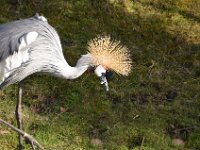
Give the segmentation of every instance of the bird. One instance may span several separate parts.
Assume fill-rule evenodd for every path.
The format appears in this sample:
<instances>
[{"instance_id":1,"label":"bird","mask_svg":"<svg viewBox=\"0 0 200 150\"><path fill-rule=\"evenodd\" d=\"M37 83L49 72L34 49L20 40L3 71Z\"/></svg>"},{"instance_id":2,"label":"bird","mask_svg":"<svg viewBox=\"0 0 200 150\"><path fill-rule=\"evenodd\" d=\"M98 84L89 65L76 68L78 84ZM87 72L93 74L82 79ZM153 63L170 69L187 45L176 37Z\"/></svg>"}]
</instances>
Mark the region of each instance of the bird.
<instances>
[{"instance_id":1,"label":"bird","mask_svg":"<svg viewBox=\"0 0 200 150\"><path fill-rule=\"evenodd\" d=\"M43 16L40 16L38 13L34 16L26 19L22 19L13 21L0 25L0 89L4 88L14 83L18 83L18 95L15 113L16 116L18 129L22 130L22 110L21 106L22 100L22 83L25 78L35 73L41 72L65 79L75 79L81 76L84 72L90 68L94 68L94 72L100 79L101 84L105 85L106 91L109 90L107 78L107 72L113 71L119 74L127 76L130 72L132 67L132 63L131 56L127 48L118 41L112 40L111 36L107 35L99 35L88 42L87 49L87 53L81 56L76 63L75 67L70 66L64 57L60 38L55 28L54 28L49 24L47 19ZM21 150L22 148L22 137L20 133L18 136L18 148Z\"/></svg>"}]
</instances>

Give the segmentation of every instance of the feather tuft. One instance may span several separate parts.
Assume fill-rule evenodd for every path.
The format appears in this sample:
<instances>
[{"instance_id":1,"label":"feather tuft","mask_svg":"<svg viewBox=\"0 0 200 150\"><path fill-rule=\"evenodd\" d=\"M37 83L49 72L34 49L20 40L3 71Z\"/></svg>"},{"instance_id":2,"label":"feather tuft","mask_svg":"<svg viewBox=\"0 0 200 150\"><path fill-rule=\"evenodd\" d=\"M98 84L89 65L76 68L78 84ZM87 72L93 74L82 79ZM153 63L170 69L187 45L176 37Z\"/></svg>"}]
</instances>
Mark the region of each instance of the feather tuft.
<instances>
[{"instance_id":1,"label":"feather tuft","mask_svg":"<svg viewBox=\"0 0 200 150\"><path fill-rule=\"evenodd\" d=\"M88 45L88 49L89 53L93 56L93 65L98 66L98 65L102 65L109 69L113 70L114 71L119 74L125 75L126 76L130 73L132 66L132 62L128 49L119 42L121 41L112 40L110 36L108 35L101 35L89 41Z\"/></svg>"}]
</instances>

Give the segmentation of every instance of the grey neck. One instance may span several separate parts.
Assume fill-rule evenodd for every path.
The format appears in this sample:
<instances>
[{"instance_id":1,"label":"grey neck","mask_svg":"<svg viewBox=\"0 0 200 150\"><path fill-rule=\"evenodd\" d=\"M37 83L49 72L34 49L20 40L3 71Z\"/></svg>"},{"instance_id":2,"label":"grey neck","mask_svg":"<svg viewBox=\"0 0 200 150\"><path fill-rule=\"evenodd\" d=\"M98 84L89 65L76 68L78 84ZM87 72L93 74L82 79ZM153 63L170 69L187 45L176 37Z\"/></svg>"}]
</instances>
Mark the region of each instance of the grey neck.
<instances>
[{"instance_id":1,"label":"grey neck","mask_svg":"<svg viewBox=\"0 0 200 150\"><path fill-rule=\"evenodd\" d=\"M88 68L89 67L92 65L92 55L88 53L89 54L83 55L82 55L80 59L77 62L77 63L75 67L72 67L67 64L66 63L65 68L61 69L63 70L62 72L62 76L67 79L75 79L82 75Z\"/></svg>"}]
</instances>

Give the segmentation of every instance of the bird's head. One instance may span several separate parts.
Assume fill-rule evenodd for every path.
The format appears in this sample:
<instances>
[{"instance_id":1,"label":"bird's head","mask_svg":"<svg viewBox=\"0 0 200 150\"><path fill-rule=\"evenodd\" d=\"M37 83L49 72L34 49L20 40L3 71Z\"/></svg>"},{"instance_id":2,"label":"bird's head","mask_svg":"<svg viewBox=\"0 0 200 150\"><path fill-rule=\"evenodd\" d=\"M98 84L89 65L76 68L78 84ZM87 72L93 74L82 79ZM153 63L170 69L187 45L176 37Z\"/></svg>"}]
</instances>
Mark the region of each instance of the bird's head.
<instances>
[{"instance_id":1,"label":"bird's head","mask_svg":"<svg viewBox=\"0 0 200 150\"><path fill-rule=\"evenodd\" d=\"M102 36L98 36L92 40L88 42L88 50L92 57L92 65L95 66L94 72L100 79L100 83L106 86L106 91L108 91L109 90L107 78L111 76L112 76L112 71L113 71L119 74L127 76L130 72L132 67L132 62L128 49L124 46L121 45L120 41L118 41L112 40L110 36L104 35L100 35Z\"/></svg>"},{"instance_id":2,"label":"bird's head","mask_svg":"<svg viewBox=\"0 0 200 150\"><path fill-rule=\"evenodd\" d=\"M106 89L106 91L109 91L109 88L107 78L107 68L101 65L99 65L99 67L98 65L94 71L96 75L100 78L100 84L105 85Z\"/></svg>"}]
</instances>

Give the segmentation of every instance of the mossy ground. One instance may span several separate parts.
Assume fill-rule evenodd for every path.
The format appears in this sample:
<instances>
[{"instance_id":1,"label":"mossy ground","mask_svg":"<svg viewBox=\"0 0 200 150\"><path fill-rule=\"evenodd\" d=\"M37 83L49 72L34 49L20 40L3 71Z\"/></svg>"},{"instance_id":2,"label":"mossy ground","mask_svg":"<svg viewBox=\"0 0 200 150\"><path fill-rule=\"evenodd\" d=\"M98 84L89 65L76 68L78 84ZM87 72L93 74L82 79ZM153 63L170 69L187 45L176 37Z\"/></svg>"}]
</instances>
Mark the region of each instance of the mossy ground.
<instances>
[{"instance_id":1,"label":"mossy ground","mask_svg":"<svg viewBox=\"0 0 200 150\"><path fill-rule=\"evenodd\" d=\"M73 66L80 55L86 53L87 41L98 34L105 33L111 34L113 38L121 40L123 44L127 46L131 52L134 65L131 75L128 77L122 77L115 74L110 83L110 92L106 93L103 88L99 84L99 80L92 74L85 74L77 80L71 81L43 75L33 75L25 80L23 107L23 116L24 130L32 135L48 150L73 150L90 149L99 150L103 149L112 150L135 150L142 147L145 150L179 150L188 149L195 150L200 149L200 29L200 0L194 0L85 0L61 0L57 1L53 0L32 0L34 1L21 0L19 5L16 0L1 0L0 5L0 23L4 23L9 21L32 16L37 12L41 13L47 18L49 23L56 28L61 38L64 54L67 60ZM11 85L0 92L0 117L16 125L14 114L16 99L17 85ZM0 150L9 150L16 149L17 141L17 134L1 124L0 129ZM174 146L171 141L176 138L184 140L185 146ZM99 145L92 144L92 139L97 139L101 141ZM26 145L26 150L30 149L30 145Z\"/></svg>"}]
</instances>

